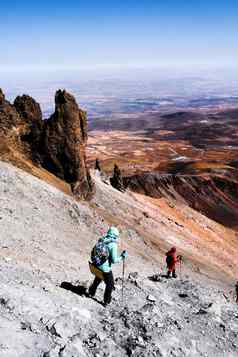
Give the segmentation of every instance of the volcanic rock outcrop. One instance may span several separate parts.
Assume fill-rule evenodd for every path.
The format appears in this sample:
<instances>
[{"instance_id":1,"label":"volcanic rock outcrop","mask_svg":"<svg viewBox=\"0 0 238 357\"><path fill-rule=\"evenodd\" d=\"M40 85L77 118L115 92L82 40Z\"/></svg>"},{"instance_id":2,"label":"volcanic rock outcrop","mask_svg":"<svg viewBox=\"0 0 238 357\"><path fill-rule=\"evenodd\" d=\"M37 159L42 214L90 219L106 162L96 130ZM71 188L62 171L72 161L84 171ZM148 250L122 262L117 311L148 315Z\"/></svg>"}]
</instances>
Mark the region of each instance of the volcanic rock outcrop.
<instances>
[{"instance_id":1,"label":"volcanic rock outcrop","mask_svg":"<svg viewBox=\"0 0 238 357\"><path fill-rule=\"evenodd\" d=\"M19 114L21 120L25 123L26 131L20 138L23 143L25 143L25 152L28 148L28 153L31 159L36 163L40 163L41 161L39 150L42 132L43 127L44 123L42 119L42 114L40 106L33 98L27 95L23 95L16 98L14 102L14 106Z\"/></svg>"},{"instance_id":2,"label":"volcanic rock outcrop","mask_svg":"<svg viewBox=\"0 0 238 357\"><path fill-rule=\"evenodd\" d=\"M16 121L18 118L17 114L15 110L11 105L5 98L5 96L1 89L0 90L0 116L1 132L4 132L4 128L6 134L6 130L11 129L16 122L17 125Z\"/></svg>"},{"instance_id":3,"label":"volcanic rock outcrop","mask_svg":"<svg viewBox=\"0 0 238 357\"><path fill-rule=\"evenodd\" d=\"M56 94L55 99L55 113L45 122L44 133L42 140L43 146L43 160L42 165L48 170L67 182L71 184L73 192L78 195L86 196L93 191L93 184L86 166L86 158L85 151L87 140L87 122L86 113L79 109L74 97L65 91L58 90Z\"/></svg>"},{"instance_id":4,"label":"volcanic rock outcrop","mask_svg":"<svg viewBox=\"0 0 238 357\"><path fill-rule=\"evenodd\" d=\"M4 95L1 89L0 90L0 146L1 158L5 153L9 152L10 146L12 150L16 149L21 150L22 148L22 144L20 138L28 132L27 127L24 122L20 117L15 107L6 100Z\"/></svg>"},{"instance_id":5,"label":"volcanic rock outcrop","mask_svg":"<svg viewBox=\"0 0 238 357\"><path fill-rule=\"evenodd\" d=\"M87 142L87 122L86 113L79 109L74 97L65 91L60 90L56 92L55 101L55 113L47 120L43 120L40 106L34 99L27 95L19 96L16 98L13 105L6 101L3 92L0 90L0 135L1 139L0 150L0 157L5 160L10 161L22 168L29 162L35 166L42 167L71 185L72 192L79 197L86 198L90 198L94 190L94 186L86 166L85 150Z\"/></svg>"},{"instance_id":6,"label":"volcanic rock outcrop","mask_svg":"<svg viewBox=\"0 0 238 357\"><path fill-rule=\"evenodd\" d=\"M114 168L113 177L110 178L110 182L113 187L122 192L126 191L123 183L123 179L121 173L121 171L118 165L116 164L115 163Z\"/></svg>"},{"instance_id":7,"label":"volcanic rock outcrop","mask_svg":"<svg viewBox=\"0 0 238 357\"><path fill-rule=\"evenodd\" d=\"M98 158L96 158L95 165L95 170L98 170L100 173L102 171L100 162Z\"/></svg>"}]
</instances>

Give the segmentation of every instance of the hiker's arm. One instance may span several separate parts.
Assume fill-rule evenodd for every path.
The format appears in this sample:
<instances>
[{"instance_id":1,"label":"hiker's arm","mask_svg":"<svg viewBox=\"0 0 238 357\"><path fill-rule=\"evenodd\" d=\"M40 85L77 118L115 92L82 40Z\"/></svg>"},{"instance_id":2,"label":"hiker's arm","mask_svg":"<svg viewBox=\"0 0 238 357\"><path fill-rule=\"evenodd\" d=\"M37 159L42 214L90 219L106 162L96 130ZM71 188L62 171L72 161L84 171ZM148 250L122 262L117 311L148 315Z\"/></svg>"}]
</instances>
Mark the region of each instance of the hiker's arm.
<instances>
[{"instance_id":1,"label":"hiker's arm","mask_svg":"<svg viewBox=\"0 0 238 357\"><path fill-rule=\"evenodd\" d=\"M182 260L182 256L180 255L179 254L176 258L176 263L179 262L183 261Z\"/></svg>"},{"instance_id":2,"label":"hiker's arm","mask_svg":"<svg viewBox=\"0 0 238 357\"><path fill-rule=\"evenodd\" d=\"M118 263L122 261L122 256L118 256L117 249L117 244L113 244L111 251L111 261L113 264Z\"/></svg>"}]
</instances>

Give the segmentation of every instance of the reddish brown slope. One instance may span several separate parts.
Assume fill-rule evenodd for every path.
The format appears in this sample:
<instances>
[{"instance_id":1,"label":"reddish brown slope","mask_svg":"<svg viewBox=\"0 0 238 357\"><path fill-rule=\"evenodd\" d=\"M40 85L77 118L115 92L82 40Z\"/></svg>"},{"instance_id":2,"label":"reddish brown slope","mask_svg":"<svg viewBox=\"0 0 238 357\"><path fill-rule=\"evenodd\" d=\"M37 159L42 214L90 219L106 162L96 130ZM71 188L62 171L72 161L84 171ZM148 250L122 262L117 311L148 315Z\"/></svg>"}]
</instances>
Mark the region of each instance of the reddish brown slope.
<instances>
[{"instance_id":1,"label":"reddish brown slope","mask_svg":"<svg viewBox=\"0 0 238 357\"><path fill-rule=\"evenodd\" d=\"M192 175L187 174L183 175L179 174L161 175L158 173L147 173L124 178L125 185L135 192L141 193L154 198L160 198L165 197L172 199L176 202L182 202L202 213L208 217L224 225L237 229L238 227L238 179L235 177L238 177L237 170L232 169L232 174L228 175L229 169L226 176L224 172L211 174L211 173Z\"/></svg>"}]
</instances>

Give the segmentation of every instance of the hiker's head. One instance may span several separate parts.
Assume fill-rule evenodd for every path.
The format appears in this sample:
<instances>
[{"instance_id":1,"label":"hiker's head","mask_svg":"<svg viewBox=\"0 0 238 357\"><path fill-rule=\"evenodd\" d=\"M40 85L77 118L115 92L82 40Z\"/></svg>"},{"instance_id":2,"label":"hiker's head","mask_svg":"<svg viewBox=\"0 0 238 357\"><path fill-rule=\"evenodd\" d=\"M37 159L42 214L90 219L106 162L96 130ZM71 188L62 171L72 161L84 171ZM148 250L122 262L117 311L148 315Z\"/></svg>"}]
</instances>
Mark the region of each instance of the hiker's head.
<instances>
[{"instance_id":1,"label":"hiker's head","mask_svg":"<svg viewBox=\"0 0 238 357\"><path fill-rule=\"evenodd\" d=\"M118 240L119 236L119 231L115 226L114 228L113 226L109 228L107 232L107 237L109 237L113 239Z\"/></svg>"},{"instance_id":2,"label":"hiker's head","mask_svg":"<svg viewBox=\"0 0 238 357\"><path fill-rule=\"evenodd\" d=\"M176 247L172 247L171 250L172 253L175 253L176 251Z\"/></svg>"}]
</instances>

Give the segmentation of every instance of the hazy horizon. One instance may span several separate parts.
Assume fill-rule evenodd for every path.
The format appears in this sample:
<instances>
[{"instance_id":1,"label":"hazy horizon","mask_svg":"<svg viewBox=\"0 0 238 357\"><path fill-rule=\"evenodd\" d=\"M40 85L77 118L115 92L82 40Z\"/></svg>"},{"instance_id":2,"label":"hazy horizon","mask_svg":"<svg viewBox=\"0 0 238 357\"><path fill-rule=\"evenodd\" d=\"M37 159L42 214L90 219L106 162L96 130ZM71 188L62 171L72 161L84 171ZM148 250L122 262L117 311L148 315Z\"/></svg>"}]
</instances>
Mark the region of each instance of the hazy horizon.
<instances>
[{"instance_id":1,"label":"hazy horizon","mask_svg":"<svg viewBox=\"0 0 238 357\"><path fill-rule=\"evenodd\" d=\"M31 96L39 102L43 111L44 117L48 118L54 109L54 99L55 91L59 89L65 89L74 95L79 104L82 109L87 110L89 117L108 116L121 112L122 113L149 110L176 110L179 108L200 108L204 105L213 107L222 104L229 106L238 106L238 77L237 72L230 70L217 70L189 72L190 71L167 70L157 69L146 70L138 69L133 69L121 71L64 71L41 71L43 72L32 71L9 72L1 76L0 86L3 90L8 100L13 101L18 95L27 94Z\"/></svg>"}]
</instances>

